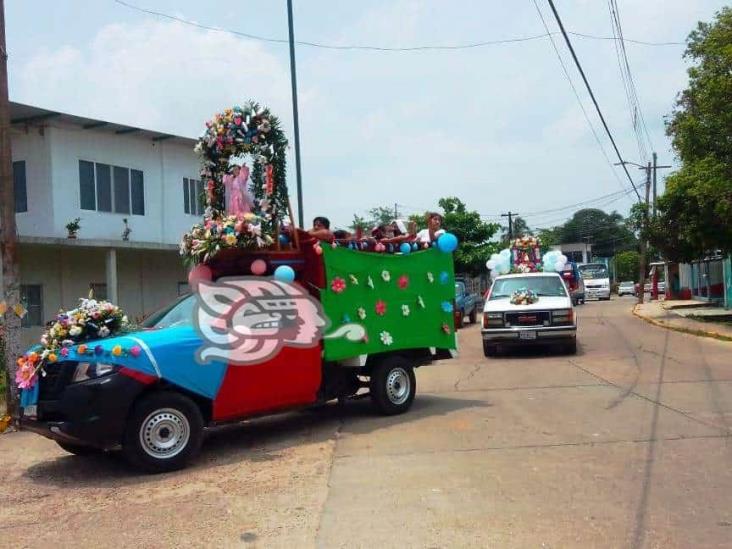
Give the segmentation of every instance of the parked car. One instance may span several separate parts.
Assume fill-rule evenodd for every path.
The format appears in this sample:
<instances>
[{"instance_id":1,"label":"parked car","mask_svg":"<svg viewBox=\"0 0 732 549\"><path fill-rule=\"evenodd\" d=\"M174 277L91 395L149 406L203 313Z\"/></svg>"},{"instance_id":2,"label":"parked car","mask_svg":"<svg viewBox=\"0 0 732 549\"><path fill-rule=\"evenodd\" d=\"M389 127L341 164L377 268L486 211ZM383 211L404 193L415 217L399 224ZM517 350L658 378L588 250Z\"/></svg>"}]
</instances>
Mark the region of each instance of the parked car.
<instances>
[{"instance_id":1,"label":"parked car","mask_svg":"<svg viewBox=\"0 0 732 549\"><path fill-rule=\"evenodd\" d=\"M624 281L619 284L618 289L618 296L631 295L636 295L637 291L635 282L631 281Z\"/></svg>"},{"instance_id":2,"label":"parked car","mask_svg":"<svg viewBox=\"0 0 732 549\"><path fill-rule=\"evenodd\" d=\"M457 279L455 283L455 289L456 293L455 300L455 326L457 330L462 327L464 319L467 317L472 325L477 322L478 313L481 300L479 294L469 293L466 286L465 281Z\"/></svg>"},{"instance_id":3,"label":"parked car","mask_svg":"<svg viewBox=\"0 0 732 549\"><path fill-rule=\"evenodd\" d=\"M500 347L509 346L517 347L539 344L548 344L560 346L572 353L577 351L576 336L577 324L571 297L559 273L530 273L528 274L512 274L500 276L495 279L483 308L483 317L481 330L484 354L489 357L495 355ZM534 303L523 305L512 303L512 294L524 289L532 290L539 299Z\"/></svg>"}]
</instances>

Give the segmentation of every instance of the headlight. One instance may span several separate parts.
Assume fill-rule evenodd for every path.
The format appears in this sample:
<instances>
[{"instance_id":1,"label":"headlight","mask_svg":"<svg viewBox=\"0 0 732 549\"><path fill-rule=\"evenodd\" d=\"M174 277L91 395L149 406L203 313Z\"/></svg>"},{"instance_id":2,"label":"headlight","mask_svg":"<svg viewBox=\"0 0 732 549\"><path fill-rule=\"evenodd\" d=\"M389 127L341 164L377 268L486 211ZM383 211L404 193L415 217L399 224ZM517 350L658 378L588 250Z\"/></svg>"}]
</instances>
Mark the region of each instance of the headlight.
<instances>
[{"instance_id":1,"label":"headlight","mask_svg":"<svg viewBox=\"0 0 732 549\"><path fill-rule=\"evenodd\" d=\"M483 317L483 328L494 327L503 327L503 312L484 312Z\"/></svg>"},{"instance_id":2,"label":"headlight","mask_svg":"<svg viewBox=\"0 0 732 549\"><path fill-rule=\"evenodd\" d=\"M114 365L105 363L99 363L79 362L76 368L72 379L72 383L80 382L105 376L115 372L118 367Z\"/></svg>"},{"instance_id":3,"label":"headlight","mask_svg":"<svg viewBox=\"0 0 732 549\"><path fill-rule=\"evenodd\" d=\"M556 310L552 312L552 320L554 324L571 324L573 321L574 313L573 309L563 309L561 310Z\"/></svg>"}]
</instances>

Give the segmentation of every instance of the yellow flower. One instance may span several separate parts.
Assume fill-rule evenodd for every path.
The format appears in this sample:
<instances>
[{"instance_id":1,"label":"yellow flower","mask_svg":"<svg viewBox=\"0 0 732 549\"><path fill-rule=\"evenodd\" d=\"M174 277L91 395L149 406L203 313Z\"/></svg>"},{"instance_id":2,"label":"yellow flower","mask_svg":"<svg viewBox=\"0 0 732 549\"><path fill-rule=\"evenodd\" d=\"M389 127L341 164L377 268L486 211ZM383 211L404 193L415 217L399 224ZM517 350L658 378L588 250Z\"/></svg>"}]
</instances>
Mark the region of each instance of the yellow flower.
<instances>
[{"instance_id":1,"label":"yellow flower","mask_svg":"<svg viewBox=\"0 0 732 549\"><path fill-rule=\"evenodd\" d=\"M122 349L121 345L115 345L112 349L112 354L117 357L121 356L122 354Z\"/></svg>"},{"instance_id":2,"label":"yellow flower","mask_svg":"<svg viewBox=\"0 0 732 549\"><path fill-rule=\"evenodd\" d=\"M243 215L243 219L249 221L256 218L255 214L248 212Z\"/></svg>"},{"instance_id":3,"label":"yellow flower","mask_svg":"<svg viewBox=\"0 0 732 549\"><path fill-rule=\"evenodd\" d=\"M224 239L226 243L230 246L234 246L237 242L237 238L235 234L227 234Z\"/></svg>"},{"instance_id":4,"label":"yellow flower","mask_svg":"<svg viewBox=\"0 0 732 549\"><path fill-rule=\"evenodd\" d=\"M57 362L57 355L54 353L50 353L47 358L49 363L53 363Z\"/></svg>"}]
</instances>

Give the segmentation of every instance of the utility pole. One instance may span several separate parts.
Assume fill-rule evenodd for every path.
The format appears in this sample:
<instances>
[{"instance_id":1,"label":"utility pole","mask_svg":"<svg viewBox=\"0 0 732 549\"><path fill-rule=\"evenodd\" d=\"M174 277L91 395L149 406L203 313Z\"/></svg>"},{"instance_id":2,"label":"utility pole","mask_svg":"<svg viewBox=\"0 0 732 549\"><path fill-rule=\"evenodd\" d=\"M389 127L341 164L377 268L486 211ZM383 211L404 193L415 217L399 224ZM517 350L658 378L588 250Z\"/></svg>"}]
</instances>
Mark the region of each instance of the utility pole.
<instances>
[{"instance_id":1,"label":"utility pole","mask_svg":"<svg viewBox=\"0 0 732 549\"><path fill-rule=\"evenodd\" d=\"M589 241L591 240L591 236L584 236L583 239L585 242L585 262L590 264L591 260L589 249Z\"/></svg>"},{"instance_id":2,"label":"utility pole","mask_svg":"<svg viewBox=\"0 0 732 549\"><path fill-rule=\"evenodd\" d=\"M653 163L652 168L653 172L652 179L652 198L653 196L652 210L653 218L655 219L657 212L657 170L665 168L673 168L669 165L657 165L657 153L653 151L652 155Z\"/></svg>"},{"instance_id":3,"label":"utility pole","mask_svg":"<svg viewBox=\"0 0 732 549\"><path fill-rule=\"evenodd\" d=\"M8 412L17 420L17 389L15 383L16 357L20 355L20 318L12 312L12 306L20 303L19 276L15 214L15 204L10 137L10 125L7 68L7 55L5 33L4 0L0 0L0 198L0 241L2 269L2 294L0 294L0 302L4 301L9 307L5 314L5 336L6 400Z\"/></svg>"},{"instance_id":4,"label":"utility pole","mask_svg":"<svg viewBox=\"0 0 732 549\"><path fill-rule=\"evenodd\" d=\"M399 219L398 210L398 205L396 202L394 205L394 220Z\"/></svg>"},{"instance_id":5,"label":"utility pole","mask_svg":"<svg viewBox=\"0 0 732 549\"><path fill-rule=\"evenodd\" d=\"M296 72L295 49L292 0L287 0L288 16L289 43L291 80L293 113L294 139L295 147L296 178L297 188L298 214L299 227L304 227L304 217L303 202L302 181L300 151L299 124L297 89Z\"/></svg>"},{"instance_id":6,"label":"utility pole","mask_svg":"<svg viewBox=\"0 0 732 549\"><path fill-rule=\"evenodd\" d=\"M509 211L508 213L502 214L501 213L501 217L507 217L508 219L508 234L509 244L513 239L513 216L519 215L517 214L519 213Z\"/></svg>"},{"instance_id":7,"label":"utility pole","mask_svg":"<svg viewBox=\"0 0 732 549\"><path fill-rule=\"evenodd\" d=\"M643 226L641 230L640 251L639 293L638 300L639 304L644 304L645 285L647 265L647 253L648 243L646 239L646 234L649 223L648 206L649 208L649 198L651 183L651 178L652 164L648 161L646 169L645 196L645 208L643 212Z\"/></svg>"}]
</instances>

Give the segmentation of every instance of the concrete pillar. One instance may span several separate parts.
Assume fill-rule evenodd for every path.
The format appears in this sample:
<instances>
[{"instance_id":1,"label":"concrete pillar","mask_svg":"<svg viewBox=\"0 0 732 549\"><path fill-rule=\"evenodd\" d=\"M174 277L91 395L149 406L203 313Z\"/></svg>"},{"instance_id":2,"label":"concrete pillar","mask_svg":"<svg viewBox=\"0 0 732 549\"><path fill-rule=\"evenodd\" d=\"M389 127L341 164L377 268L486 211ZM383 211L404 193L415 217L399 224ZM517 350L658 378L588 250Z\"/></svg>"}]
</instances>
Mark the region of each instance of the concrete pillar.
<instances>
[{"instance_id":1,"label":"concrete pillar","mask_svg":"<svg viewBox=\"0 0 732 549\"><path fill-rule=\"evenodd\" d=\"M107 296L107 300L114 304L118 304L118 289L117 266L117 260L116 249L112 248L107 250L106 257L106 276Z\"/></svg>"}]
</instances>

